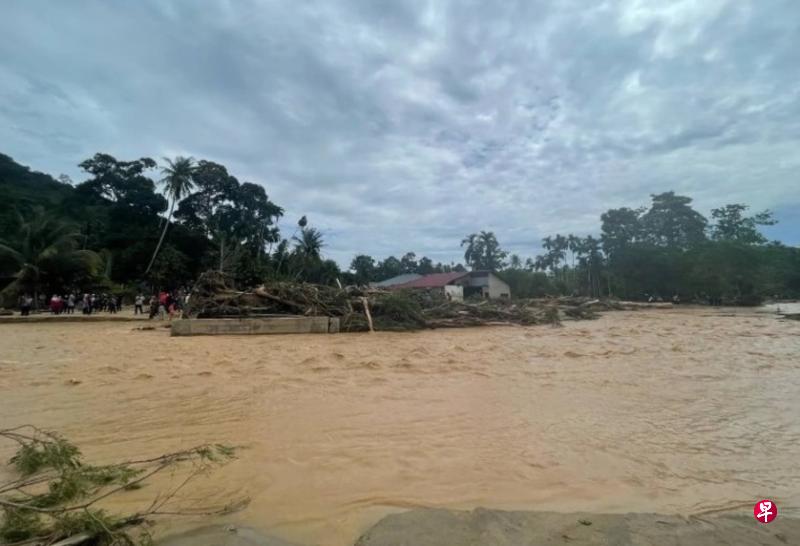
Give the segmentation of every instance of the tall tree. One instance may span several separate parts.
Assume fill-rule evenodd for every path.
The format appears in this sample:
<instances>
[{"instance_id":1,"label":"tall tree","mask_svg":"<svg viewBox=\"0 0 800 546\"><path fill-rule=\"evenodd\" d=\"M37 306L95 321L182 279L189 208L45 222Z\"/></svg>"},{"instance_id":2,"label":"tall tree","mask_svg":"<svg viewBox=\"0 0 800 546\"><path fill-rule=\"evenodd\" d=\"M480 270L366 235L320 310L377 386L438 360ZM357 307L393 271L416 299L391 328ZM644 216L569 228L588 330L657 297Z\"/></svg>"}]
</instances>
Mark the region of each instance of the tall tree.
<instances>
[{"instance_id":1,"label":"tall tree","mask_svg":"<svg viewBox=\"0 0 800 546\"><path fill-rule=\"evenodd\" d=\"M402 273L416 273L418 266L416 259L416 254L413 252L408 252L400 259Z\"/></svg>"},{"instance_id":2,"label":"tall tree","mask_svg":"<svg viewBox=\"0 0 800 546\"><path fill-rule=\"evenodd\" d=\"M298 235L292 237L295 246L291 256L291 267L295 278L309 282L320 282L326 284L331 281L330 276L335 262L328 260L323 261L321 252L324 245L322 233L318 229L311 227L302 227ZM336 276L339 272L337 265ZM324 281L320 280L324 277Z\"/></svg>"},{"instance_id":3,"label":"tall tree","mask_svg":"<svg viewBox=\"0 0 800 546\"><path fill-rule=\"evenodd\" d=\"M187 228L201 232L213 243L217 256L211 261L227 271L233 271L239 281L266 275L270 271L274 274L284 274L290 239L283 247L283 251L273 255L271 269L262 263L267 260L267 246L280 241L279 231L276 225L277 221L283 214L283 209L270 201L263 186L247 182L241 183L222 165L210 161L200 160L191 176L197 190L181 201L175 213L176 219Z\"/></svg>"},{"instance_id":4,"label":"tall tree","mask_svg":"<svg viewBox=\"0 0 800 546\"><path fill-rule=\"evenodd\" d=\"M643 228L648 242L660 246L686 249L705 241L706 218L691 207L692 198L678 195L671 191L651 196L652 200L650 208L641 218Z\"/></svg>"},{"instance_id":5,"label":"tall tree","mask_svg":"<svg viewBox=\"0 0 800 546\"><path fill-rule=\"evenodd\" d=\"M588 236L579 243L579 252L581 255L582 265L585 267L587 276L587 294L591 296L599 296L601 292L600 281L603 263L603 256L601 250L601 241L592 236Z\"/></svg>"},{"instance_id":6,"label":"tall tree","mask_svg":"<svg viewBox=\"0 0 800 546\"><path fill-rule=\"evenodd\" d=\"M176 203L189 194L194 185L192 180L192 176L195 170L195 163L193 158L178 156L175 160L165 159L167 165L162 168L163 177L162 182L165 187L165 191L171 201L169 212L160 237L149 264L144 274L149 273L161 248L169 226Z\"/></svg>"},{"instance_id":7,"label":"tall tree","mask_svg":"<svg viewBox=\"0 0 800 546\"><path fill-rule=\"evenodd\" d=\"M744 216L749 206L742 204L729 204L720 208L712 209L711 214L714 223L711 228L711 235L714 240L736 242L746 244L764 244L768 240L758 231L758 226L767 225L772 225L776 223L770 211L763 211L752 216Z\"/></svg>"},{"instance_id":8,"label":"tall tree","mask_svg":"<svg viewBox=\"0 0 800 546\"><path fill-rule=\"evenodd\" d=\"M501 270L505 265L505 260L509 253L502 249L493 232L489 231L481 231L480 233L468 235L461 243L461 247L466 247L464 256L467 263L473 270Z\"/></svg>"},{"instance_id":9,"label":"tall tree","mask_svg":"<svg viewBox=\"0 0 800 546\"><path fill-rule=\"evenodd\" d=\"M90 159L85 160L78 165L81 169L93 176L76 187L78 194L88 197L96 201L104 199L113 202L119 214L119 209L130 208L139 216L159 214L168 208L166 200L155 192L155 184L146 173L157 166L156 162L149 158L143 158L131 161L120 161L108 154L97 153Z\"/></svg>"},{"instance_id":10,"label":"tall tree","mask_svg":"<svg viewBox=\"0 0 800 546\"><path fill-rule=\"evenodd\" d=\"M159 215L168 209L168 200L156 192L156 185L148 173L158 165L152 159L146 158L130 161L121 161L108 154L98 153L78 165L92 177L77 185L73 194L62 203L63 214L79 223L81 230L81 246L85 248L107 249L113 257L115 274L119 280L130 280L140 277L153 251L152 239L161 219ZM134 260L121 259L123 254L130 256L132 247L146 248L146 252L142 253Z\"/></svg>"},{"instance_id":11,"label":"tall tree","mask_svg":"<svg viewBox=\"0 0 800 546\"><path fill-rule=\"evenodd\" d=\"M306 259L316 260L321 258L321 250L324 245L322 233L318 229L311 227L306 227L300 229L300 235L292 237L295 244L295 250L298 254Z\"/></svg>"},{"instance_id":12,"label":"tall tree","mask_svg":"<svg viewBox=\"0 0 800 546\"><path fill-rule=\"evenodd\" d=\"M416 274L425 275L431 274L437 271L437 267L429 257L423 256L418 262L416 270ZM442 267L439 265L439 269Z\"/></svg>"},{"instance_id":13,"label":"tall tree","mask_svg":"<svg viewBox=\"0 0 800 546\"><path fill-rule=\"evenodd\" d=\"M557 233L553 241L553 248L552 250L557 270L563 260L566 265L566 253L569 247L569 238ZM562 281L566 282L566 266L561 269L561 275ZM556 275L558 275L558 271L556 271Z\"/></svg>"},{"instance_id":14,"label":"tall tree","mask_svg":"<svg viewBox=\"0 0 800 546\"><path fill-rule=\"evenodd\" d=\"M464 251L464 258L466 263L471 266L472 264L479 263L481 258L481 253L479 245L479 236L475 233L470 234L461 241L461 246L462 248L466 247Z\"/></svg>"},{"instance_id":15,"label":"tall tree","mask_svg":"<svg viewBox=\"0 0 800 546\"><path fill-rule=\"evenodd\" d=\"M547 252L543 255L537 256L534 262L534 268L541 271L549 270L554 277L559 278L559 269L561 262L566 260L566 252L569 247L569 238L559 234L554 237L548 236L542 239L542 246ZM564 278L563 273L560 277Z\"/></svg>"},{"instance_id":16,"label":"tall tree","mask_svg":"<svg viewBox=\"0 0 800 546\"><path fill-rule=\"evenodd\" d=\"M374 280L375 280L376 269L375 260L370 256L361 254L354 257L350 265L350 269L354 274L355 282L360 285L365 285Z\"/></svg>"},{"instance_id":17,"label":"tall tree","mask_svg":"<svg viewBox=\"0 0 800 546\"><path fill-rule=\"evenodd\" d=\"M642 232L641 217L646 209L632 209L624 207L623 208L611 209L601 215L601 238L604 250L607 254L611 255L620 250L633 243L640 242L642 237Z\"/></svg>"},{"instance_id":18,"label":"tall tree","mask_svg":"<svg viewBox=\"0 0 800 546\"><path fill-rule=\"evenodd\" d=\"M402 272L402 266L400 260L393 256L389 256L379 263L377 267L378 271L377 275L379 280L385 280L400 275Z\"/></svg>"}]
</instances>

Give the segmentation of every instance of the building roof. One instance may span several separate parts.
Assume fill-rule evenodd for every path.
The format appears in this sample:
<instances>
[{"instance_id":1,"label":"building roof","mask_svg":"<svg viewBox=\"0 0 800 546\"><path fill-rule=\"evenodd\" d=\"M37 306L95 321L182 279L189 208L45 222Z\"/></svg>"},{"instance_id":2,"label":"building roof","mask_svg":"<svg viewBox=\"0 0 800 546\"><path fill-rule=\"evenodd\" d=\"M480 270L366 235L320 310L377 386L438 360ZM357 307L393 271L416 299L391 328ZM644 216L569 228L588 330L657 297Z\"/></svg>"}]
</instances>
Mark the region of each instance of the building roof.
<instances>
[{"instance_id":1,"label":"building roof","mask_svg":"<svg viewBox=\"0 0 800 546\"><path fill-rule=\"evenodd\" d=\"M379 282L373 283L372 286L379 287L389 287L410 282L422 277L421 275L414 273L406 273L408 274L403 274L392 277Z\"/></svg>"},{"instance_id":2,"label":"building roof","mask_svg":"<svg viewBox=\"0 0 800 546\"><path fill-rule=\"evenodd\" d=\"M399 285L395 285L394 288L436 288L443 287L470 274L466 272L452 272L450 273L440 273L427 275L412 281Z\"/></svg>"}]
</instances>

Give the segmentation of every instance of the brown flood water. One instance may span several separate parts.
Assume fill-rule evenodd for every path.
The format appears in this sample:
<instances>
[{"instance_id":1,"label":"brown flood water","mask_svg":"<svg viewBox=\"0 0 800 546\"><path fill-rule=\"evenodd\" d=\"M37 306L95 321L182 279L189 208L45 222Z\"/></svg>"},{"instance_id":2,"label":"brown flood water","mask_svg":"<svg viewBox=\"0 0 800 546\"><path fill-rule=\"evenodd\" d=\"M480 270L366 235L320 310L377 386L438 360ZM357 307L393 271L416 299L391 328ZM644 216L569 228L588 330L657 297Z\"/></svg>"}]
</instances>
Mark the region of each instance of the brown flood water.
<instances>
[{"instance_id":1,"label":"brown flood water","mask_svg":"<svg viewBox=\"0 0 800 546\"><path fill-rule=\"evenodd\" d=\"M245 445L237 461L194 484L183 498L183 505L222 503L247 495L253 500L247 509L225 519L308 544L344 546L388 512L421 506L464 508L477 507L563 511L693 513L721 510L748 510L755 500L772 497L786 516L800 513L800 322L780 322L774 316L741 311L684 309L610 313L597 321L569 323L562 327L507 327L374 335L170 338L166 331L133 331L136 324L122 323L0 325L0 422L3 427L29 423L61 432L81 445L88 458L100 462L161 453L209 441ZM119 498L111 508L135 511L171 482L166 476L154 484ZM174 531L198 524L196 520L166 520L159 531ZM11 446L0 444L0 456L7 460Z\"/></svg>"}]
</instances>

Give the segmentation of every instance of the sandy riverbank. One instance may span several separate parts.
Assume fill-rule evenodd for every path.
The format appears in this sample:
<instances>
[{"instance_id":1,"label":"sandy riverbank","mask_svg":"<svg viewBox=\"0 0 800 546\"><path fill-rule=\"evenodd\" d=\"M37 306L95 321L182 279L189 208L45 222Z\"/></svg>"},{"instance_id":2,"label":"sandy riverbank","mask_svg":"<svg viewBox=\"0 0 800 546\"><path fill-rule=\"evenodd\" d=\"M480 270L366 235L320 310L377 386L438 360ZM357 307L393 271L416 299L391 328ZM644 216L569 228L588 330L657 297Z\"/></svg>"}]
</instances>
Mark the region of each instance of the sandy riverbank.
<instances>
[{"instance_id":1,"label":"sandy riverbank","mask_svg":"<svg viewBox=\"0 0 800 546\"><path fill-rule=\"evenodd\" d=\"M300 544L349 545L384 516L417 507L476 508L624 514L632 511L671 514L741 513L758 498L774 498L788 518L800 510L800 452L800 340L797 323L750 311L699 309L610 313L597 321L570 323L561 328L488 328L401 334L193 338L171 338L165 330L139 331L130 323L3 324L0 328L0 413L5 426L29 423L60 431L81 445L88 459L101 462L156 454L211 441L245 445L237 461L196 484L183 501L189 506L212 502L219 505L245 495L253 500L247 509L219 522L247 526ZM159 482L114 501L115 510L135 510L168 484ZM165 519L156 531L161 535L209 522ZM7 458L9 446L0 446L0 457Z\"/></svg>"}]
</instances>

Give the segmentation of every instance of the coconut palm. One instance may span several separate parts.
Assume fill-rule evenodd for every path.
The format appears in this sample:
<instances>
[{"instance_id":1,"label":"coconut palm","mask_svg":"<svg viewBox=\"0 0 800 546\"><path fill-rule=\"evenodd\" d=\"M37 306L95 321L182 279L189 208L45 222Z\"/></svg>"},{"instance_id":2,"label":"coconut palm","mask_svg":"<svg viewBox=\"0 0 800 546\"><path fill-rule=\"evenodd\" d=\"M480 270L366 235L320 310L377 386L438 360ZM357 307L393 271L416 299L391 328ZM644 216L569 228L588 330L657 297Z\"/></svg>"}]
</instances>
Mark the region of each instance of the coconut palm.
<instances>
[{"instance_id":1,"label":"coconut palm","mask_svg":"<svg viewBox=\"0 0 800 546\"><path fill-rule=\"evenodd\" d=\"M303 278L308 281L309 276L313 276L313 272L317 270L322 263L321 250L324 245L322 233L315 228L302 227L298 235L291 237L295 245L291 260L295 265L289 268L295 271L294 275L295 279Z\"/></svg>"},{"instance_id":2,"label":"coconut palm","mask_svg":"<svg viewBox=\"0 0 800 546\"><path fill-rule=\"evenodd\" d=\"M322 233L315 228L301 228L300 235L292 238L295 243L295 252L305 259L312 260L316 260L321 259L321 250L324 245Z\"/></svg>"},{"instance_id":3,"label":"coconut palm","mask_svg":"<svg viewBox=\"0 0 800 546\"><path fill-rule=\"evenodd\" d=\"M494 233L490 231L482 231L477 234L471 234L461 241L461 246L466 248L464 256L467 263L473 270L498 270L503 268L505 264L505 259L509 253L501 249Z\"/></svg>"},{"instance_id":4,"label":"coconut palm","mask_svg":"<svg viewBox=\"0 0 800 546\"><path fill-rule=\"evenodd\" d=\"M466 264L471 266L480 260L480 254L478 246L478 234L473 233L469 235L460 242L462 247L466 246L464 256Z\"/></svg>"},{"instance_id":5,"label":"coconut palm","mask_svg":"<svg viewBox=\"0 0 800 546\"><path fill-rule=\"evenodd\" d=\"M194 187L194 183L191 178L196 169L195 160L191 157L177 156L174 161L164 157L168 166L162 167L162 173L164 176L161 181L164 185L166 193L171 202L167 218L158 242L145 274L149 273L154 263L164 241L176 203L188 195Z\"/></svg>"},{"instance_id":6,"label":"coconut palm","mask_svg":"<svg viewBox=\"0 0 800 546\"><path fill-rule=\"evenodd\" d=\"M95 276L99 274L103 264L101 258L92 251L79 249L80 234L77 227L46 215L42 208L37 208L27 220L18 215L16 232L9 238L0 240L0 264L11 273L14 279L3 291L4 296L26 290L34 292L34 301L38 303L38 294L45 282L60 280L61 284L82 276Z\"/></svg>"}]
</instances>

